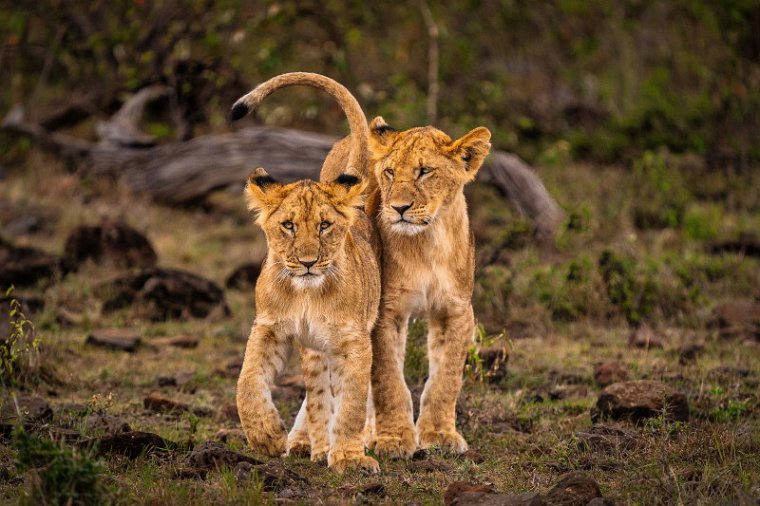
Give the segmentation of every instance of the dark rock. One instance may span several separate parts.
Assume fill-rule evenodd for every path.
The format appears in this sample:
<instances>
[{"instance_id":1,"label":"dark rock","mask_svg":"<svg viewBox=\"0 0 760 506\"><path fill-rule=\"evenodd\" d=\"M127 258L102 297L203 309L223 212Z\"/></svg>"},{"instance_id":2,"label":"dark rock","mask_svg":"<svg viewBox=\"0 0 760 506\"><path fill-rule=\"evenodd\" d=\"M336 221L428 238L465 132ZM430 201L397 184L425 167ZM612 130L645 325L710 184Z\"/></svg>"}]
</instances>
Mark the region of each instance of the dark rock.
<instances>
[{"instance_id":1,"label":"dark rock","mask_svg":"<svg viewBox=\"0 0 760 506\"><path fill-rule=\"evenodd\" d=\"M737 240L731 240L715 242L710 245L708 249L713 254L719 254L724 252L737 253L748 256L760 257L760 237L754 234L742 233Z\"/></svg>"},{"instance_id":2,"label":"dark rock","mask_svg":"<svg viewBox=\"0 0 760 506\"><path fill-rule=\"evenodd\" d=\"M645 324L643 324L635 330L632 333L629 337L628 343L629 347L648 349L657 348L663 348L663 343L662 338L654 332L652 328Z\"/></svg>"},{"instance_id":3,"label":"dark rock","mask_svg":"<svg viewBox=\"0 0 760 506\"><path fill-rule=\"evenodd\" d=\"M228 288L240 290L249 290L254 288L261 271L262 262L255 263L247 263L240 266L231 273L226 280L225 285Z\"/></svg>"},{"instance_id":4,"label":"dark rock","mask_svg":"<svg viewBox=\"0 0 760 506\"><path fill-rule=\"evenodd\" d=\"M94 439L83 442L88 445L95 444L99 454L110 453L115 453L124 455L131 459L135 459L141 455L152 453L156 451L169 451L177 448L177 444L152 433L136 431L131 431L105 436L98 439Z\"/></svg>"},{"instance_id":5,"label":"dark rock","mask_svg":"<svg viewBox=\"0 0 760 506\"><path fill-rule=\"evenodd\" d=\"M185 412L190 410L190 406L186 403L182 402L162 396L156 392L152 392L145 398L143 403L145 408L156 412L169 413Z\"/></svg>"},{"instance_id":6,"label":"dark rock","mask_svg":"<svg viewBox=\"0 0 760 506\"><path fill-rule=\"evenodd\" d=\"M34 284L42 279L51 280L70 271L68 264L60 257L48 254L35 248L14 246L0 237L0 288L3 292L9 285L20 286L26 286Z\"/></svg>"},{"instance_id":7,"label":"dark rock","mask_svg":"<svg viewBox=\"0 0 760 506\"><path fill-rule=\"evenodd\" d=\"M155 251L145 236L126 224L120 223L106 223L96 226L84 226L76 228L69 234L64 247L65 256L72 265L79 265L88 260L92 260L98 264L129 267L151 267L156 264L157 258Z\"/></svg>"},{"instance_id":8,"label":"dark rock","mask_svg":"<svg viewBox=\"0 0 760 506\"><path fill-rule=\"evenodd\" d=\"M192 371L185 372L181 372L170 375L160 375L156 377L156 384L160 387L180 387L182 390L190 393L194 393L196 389L194 382L196 377L196 373Z\"/></svg>"},{"instance_id":9,"label":"dark rock","mask_svg":"<svg viewBox=\"0 0 760 506\"><path fill-rule=\"evenodd\" d=\"M155 338L150 341L151 344L162 346L171 346L190 349L197 347L199 343L198 339L191 336L175 336L171 337L167 337Z\"/></svg>"},{"instance_id":10,"label":"dark rock","mask_svg":"<svg viewBox=\"0 0 760 506\"><path fill-rule=\"evenodd\" d=\"M637 422L646 418L655 417L662 415L666 420L677 421L688 421L689 415L689 406L685 396L672 388L658 381L646 380L640 380L616 383L608 386L601 392L591 415L594 422L605 419L612 419L616 420L625 419Z\"/></svg>"},{"instance_id":11,"label":"dark rock","mask_svg":"<svg viewBox=\"0 0 760 506\"><path fill-rule=\"evenodd\" d=\"M85 342L87 344L130 352L135 352L141 343L141 339L138 332L130 329L99 329L91 332Z\"/></svg>"},{"instance_id":12,"label":"dark rock","mask_svg":"<svg viewBox=\"0 0 760 506\"><path fill-rule=\"evenodd\" d=\"M480 464L484 462L485 458L481 453L474 449L470 449L460 455L460 458L471 461L476 464Z\"/></svg>"},{"instance_id":13,"label":"dark rock","mask_svg":"<svg viewBox=\"0 0 760 506\"><path fill-rule=\"evenodd\" d=\"M212 316L226 316L230 314L222 289L213 282L191 273L174 269L150 268L100 285L96 292L105 297L104 310L110 311L129 306L135 307L142 316L156 320L171 318L187 319L192 318L204 318Z\"/></svg>"},{"instance_id":14,"label":"dark rock","mask_svg":"<svg viewBox=\"0 0 760 506\"><path fill-rule=\"evenodd\" d=\"M588 388L583 385L561 385L553 388L548 392L548 395L551 400L562 400L570 398L574 398L585 397L588 393Z\"/></svg>"},{"instance_id":15,"label":"dark rock","mask_svg":"<svg viewBox=\"0 0 760 506\"><path fill-rule=\"evenodd\" d=\"M233 468L239 463L244 462L253 465L258 465L263 463L251 456L231 450L221 443L217 441L207 441L192 449L184 459L185 466L203 476L210 471L223 467Z\"/></svg>"},{"instance_id":16,"label":"dark rock","mask_svg":"<svg viewBox=\"0 0 760 506\"><path fill-rule=\"evenodd\" d=\"M484 493L494 493L492 484L476 484L463 481L457 481L450 484L447 488L444 494L444 504L447 506L457 504L458 496L463 493L467 492Z\"/></svg>"},{"instance_id":17,"label":"dark rock","mask_svg":"<svg viewBox=\"0 0 760 506\"><path fill-rule=\"evenodd\" d=\"M602 387L605 387L613 383L615 383L628 380L629 376L627 370L618 362L608 362L604 363L596 364L594 371L594 378L597 384Z\"/></svg>"},{"instance_id":18,"label":"dark rock","mask_svg":"<svg viewBox=\"0 0 760 506\"><path fill-rule=\"evenodd\" d=\"M103 413L94 413L86 417L85 422L85 426L88 431L100 431L106 434L115 434L127 432L131 432L132 429L124 418L119 416Z\"/></svg>"},{"instance_id":19,"label":"dark rock","mask_svg":"<svg viewBox=\"0 0 760 506\"><path fill-rule=\"evenodd\" d=\"M697 357L704 352L705 348L704 344L696 343L692 343L681 346L677 351L680 365L687 365L696 362Z\"/></svg>"},{"instance_id":20,"label":"dark rock","mask_svg":"<svg viewBox=\"0 0 760 506\"><path fill-rule=\"evenodd\" d=\"M576 472L572 472L563 477L546 495L546 504L554 506L586 506L589 502L595 498L602 497L601 491L595 482L582 473Z\"/></svg>"},{"instance_id":21,"label":"dark rock","mask_svg":"<svg viewBox=\"0 0 760 506\"><path fill-rule=\"evenodd\" d=\"M0 407L0 433L7 434L11 432L15 426L20 424L27 428L52 421L53 411L48 402L43 398L31 395L26 395L17 397L6 397L3 401L2 407Z\"/></svg>"},{"instance_id":22,"label":"dark rock","mask_svg":"<svg viewBox=\"0 0 760 506\"><path fill-rule=\"evenodd\" d=\"M287 468L284 460L272 459L257 467L257 474L259 478L263 483L264 490L280 493L287 489L302 489L306 482L304 478ZM299 494L289 494L293 496Z\"/></svg>"},{"instance_id":23,"label":"dark rock","mask_svg":"<svg viewBox=\"0 0 760 506\"><path fill-rule=\"evenodd\" d=\"M576 437L580 448L605 453L618 449L623 449L627 450L635 448L641 445L641 439L635 434L616 427L600 425L598 425L576 433Z\"/></svg>"},{"instance_id":24,"label":"dark rock","mask_svg":"<svg viewBox=\"0 0 760 506\"><path fill-rule=\"evenodd\" d=\"M712 311L708 326L717 330L719 336L723 338L731 338L735 337L760 339L760 303L749 300L740 300L735 300L716 306Z\"/></svg>"}]
</instances>

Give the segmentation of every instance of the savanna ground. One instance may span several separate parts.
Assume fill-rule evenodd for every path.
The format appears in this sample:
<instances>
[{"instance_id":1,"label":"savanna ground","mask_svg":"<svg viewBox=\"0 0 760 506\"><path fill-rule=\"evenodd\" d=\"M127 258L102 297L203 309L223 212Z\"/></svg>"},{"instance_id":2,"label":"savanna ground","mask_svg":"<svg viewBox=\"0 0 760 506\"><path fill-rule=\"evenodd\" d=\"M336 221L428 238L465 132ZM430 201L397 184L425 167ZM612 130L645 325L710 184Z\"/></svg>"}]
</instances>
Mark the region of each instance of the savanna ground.
<instances>
[{"instance_id":1,"label":"savanna ground","mask_svg":"<svg viewBox=\"0 0 760 506\"><path fill-rule=\"evenodd\" d=\"M209 472L204 479L184 473L186 452L195 444L219 438L220 429L232 429L225 444L245 453L234 410L236 376L223 371L241 357L254 313L252 290L224 290L232 316L203 319L151 321L140 318L139 307L105 313L94 287L118 274L114 266L90 261L63 278L16 290L16 296L39 295L45 308L29 316L39 340L40 368L52 368L58 381L6 381L2 402L32 392L46 399L53 409L52 421L0 439L0 492L5 502L40 503L46 486L65 488L78 479L75 496L99 502L164 504L211 503L442 503L445 488L455 480L491 484L499 492L546 491L568 471L582 470L598 483L605 497L621 504L755 503L760 497L760 352L752 333L727 339L709 327L712 307L728 301L759 296L758 260L740 253L711 253L708 244L760 230L757 195L750 182L731 175L705 180L683 170L687 160L650 152L637 163L635 170L557 163L537 168L548 188L566 210L568 218L553 246L536 246L526 224L490 186L474 185L468 189L480 260L474 300L481 325L480 347L505 347L509 352L507 377L493 383L479 368L474 346L458 411L458 425L474 450L467 458L430 453L411 461L381 461L382 473L373 477L355 473L340 477L306 459L287 457L282 465L304 479L284 486L254 476L239 477L229 468ZM22 167L5 177L0 195L7 209L48 216L36 232L13 235L12 241L60 253L68 233L78 225L121 219L147 235L158 254L158 265L202 274L221 285L236 266L262 257L266 248L261 233L251 222L238 187L215 193L202 208L163 208L129 194L114 182L79 178L42 153L31 151ZM632 379L657 379L686 394L692 412L688 422L669 422L666 412L640 423L599 422L626 430L626 441L587 446L579 434L593 426L589 415L601 388L594 381L594 365L617 361ZM114 414L133 429L157 434L179 446L134 457L98 452L74 441L102 436L104 427L86 423L95 414ZM144 341L134 354L85 345L87 334L95 328L132 328ZM406 368L408 382L417 395L426 374L423 322L412 322ZM286 421L292 421L303 394L297 385L278 388L275 399ZM154 392L189 405L191 409L165 413L144 407L143 399ZM637 348L627 344L633 328L644 322L663 347ZM43 463L58 458L55 471L29 456L29 433L35 441L53 440ZM200 339L195 350L150 344L157 337L187 335ZM180 386L158 386L157 377L180 374ZM641 221L646 214L653 221L662 212L655 229ZM684 348L697 344L690 359Z\"/></svg>"}]
</instances>

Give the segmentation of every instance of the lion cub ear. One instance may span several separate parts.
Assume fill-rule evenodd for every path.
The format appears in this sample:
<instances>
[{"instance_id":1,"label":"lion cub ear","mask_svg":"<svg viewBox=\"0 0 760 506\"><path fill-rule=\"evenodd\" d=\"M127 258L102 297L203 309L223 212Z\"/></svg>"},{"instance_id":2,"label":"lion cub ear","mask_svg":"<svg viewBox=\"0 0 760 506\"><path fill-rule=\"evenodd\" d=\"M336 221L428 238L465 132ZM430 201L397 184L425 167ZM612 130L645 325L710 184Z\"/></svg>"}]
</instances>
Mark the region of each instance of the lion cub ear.
<instances>
[{"instance_id":1,"label":"lion cub ear","mask_svg":"<svg viewBox=\"0 0 760 506\"><path fill-rule=\"evenodd\" d=\"M278 203L281 199L279 189L282 187L269 175L265 169L259 167L253 170L249 176L245 188L245 193L249 210L261 211Z\"/></svg>"},{"instance_id":2,"label":"lion cub ear","mask_svg":"<svg viewBox=\"0 0 760 506\"><path fill-rule=\"evenodd\" d=\"M491 135L490 131L484 127L477 127L458 139L452 142L446 149L450 153L464 162L464 167L469 179L474 178L478 170L481 166L491 147L490 141Z\"/></svg>"},{"instance_id":3,"label":"lion cub ear","mask_svg":"<svg viewBox=\"0 0 760 506\"><path fill-rule=\"evenodd\" d=\"M370 149L374 151L383 150L389 147L393 142L398 134L396 130L388 125L384 119L380 116L376 116L369 124L370 135L369 136Z\"/></svg>"},{"instance_id":4,"label":"lion cub ear","mask_svg":"<svg viewBox=\"0 0 760 506\"><path fill-rule=\"evenodd\" d=\"M364 201L364 194L367 187L367 181L359 176L352 168L349 168L341 174L332 183L337 202L341 205L349 207L355 207L363 205Z\"/></svg>"}]
</instances>

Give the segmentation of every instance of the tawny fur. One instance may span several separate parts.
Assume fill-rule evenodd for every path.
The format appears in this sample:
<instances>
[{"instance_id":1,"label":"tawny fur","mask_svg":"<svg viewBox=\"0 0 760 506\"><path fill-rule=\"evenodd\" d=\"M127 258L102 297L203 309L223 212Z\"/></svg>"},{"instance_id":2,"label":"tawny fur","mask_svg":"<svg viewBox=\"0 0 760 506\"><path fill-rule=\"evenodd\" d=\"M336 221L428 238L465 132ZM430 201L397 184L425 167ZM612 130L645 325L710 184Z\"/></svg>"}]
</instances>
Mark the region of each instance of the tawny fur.
<instances>
[{"instance_id":1,"label":"tawny fur","mask_svg":"<svg viewBox=\"0 0 760 506\"><path fill-rule=\"evenodd\" d=\"M377 225L383 247L382 266L382 298L378 322L373 332L372 394L374 399L376 436L371 446L379 456L410 457L417 447L435 447L458 453L467 451L467 443L456 429L455 405L461 386L466 352L472 341L475 323L471 301L474 279L474 247L463 189L465 184L473 180L490 149L490 131L480 126L457 140L432 127L415 128L402 132L391 130L379 116L370 123L371 167L379 187L368 196L367 210ZM403 374L408 320L413 315L427 317L429 324L428 340L429 376L422 394L420 412L415 426L413 421L412 402Z\"/></svg>"},{"instance_id":2,"label":"tawny fur","mask_svg":"<svg viewBox=\"0 0 760 506\"><path fill-rule=\"evenodd\" d=\"M319 183L306 181L282 185L273 182L262 168L254 172L245 188L250 207L258 212L257 221L265 233L269 249L256 289L256 320L249 339L237 391L238 412L248 441L253 450L272 456L281 455L287 450L309 450L313 461L327 458L328 467L340 473L356 466L375 472L380 468L374 459L365 455L363 437L365 425L372 355L370 334L376 320L380 298L379 245L371 222L361 208L368 186L367 124L361 109L347 90L333 81L315 74L298 73L279 76L237 101L250 111L265 96L278 87L296 84L314 85L332 93L346 111L352 131L351 140L340 143L342 166L330 168L331 159L326 160L323 172L333 172ZM307 396L289 439L271 398L270 385L284 364L287 347L296 344L301 357Z\"/></svg>"}]
</instances>

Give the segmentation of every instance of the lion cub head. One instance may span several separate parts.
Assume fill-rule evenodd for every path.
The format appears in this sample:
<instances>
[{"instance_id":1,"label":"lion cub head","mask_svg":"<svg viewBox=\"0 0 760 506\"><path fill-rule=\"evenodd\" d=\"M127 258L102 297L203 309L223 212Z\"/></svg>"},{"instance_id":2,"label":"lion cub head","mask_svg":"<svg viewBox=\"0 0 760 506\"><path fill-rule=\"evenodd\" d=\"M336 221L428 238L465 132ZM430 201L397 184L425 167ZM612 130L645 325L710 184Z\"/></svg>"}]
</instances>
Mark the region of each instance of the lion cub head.
<instances>
[{"instance_id":1,"label":"lion cub head","mask_svg":"<svg viewBox=\"0 0 760 506\"><path fill-rule=\"evenodd\" d=\"M474 178L490 149L490 131L484 127L477 127L459 139L453 140L445 133L433 127L419 127L400 132L389 127L381 117L376 117L370 124L370 141L373 169L380 187L381 203L379 218L385 228L400 234L413 235L425 231L448 205L462 192L463 186Z\"/></svg>"},{"instance_id":2,"label":"lion cub head","mask_svg":"<svg viewBox=\"0 0 760 506\"><path fill-rule=\"evenodd\" d=\"M264 231L270 251L267 262L273 268L278 270L278 278L292 282L294 287L301 289L321 286L327 278L335 274L344 250L343 246L361 204L364 185L355 175L343 174L331 183L316 182L305 180L287 184L277 183L263 168L256 168L249 177L245 190L249 208L258 214L257 221Z\"/></svg>"}]
</instances>

